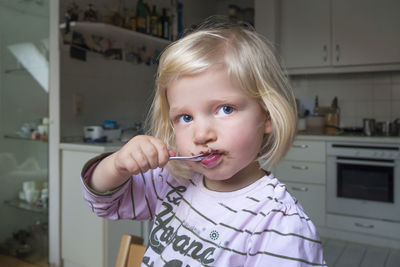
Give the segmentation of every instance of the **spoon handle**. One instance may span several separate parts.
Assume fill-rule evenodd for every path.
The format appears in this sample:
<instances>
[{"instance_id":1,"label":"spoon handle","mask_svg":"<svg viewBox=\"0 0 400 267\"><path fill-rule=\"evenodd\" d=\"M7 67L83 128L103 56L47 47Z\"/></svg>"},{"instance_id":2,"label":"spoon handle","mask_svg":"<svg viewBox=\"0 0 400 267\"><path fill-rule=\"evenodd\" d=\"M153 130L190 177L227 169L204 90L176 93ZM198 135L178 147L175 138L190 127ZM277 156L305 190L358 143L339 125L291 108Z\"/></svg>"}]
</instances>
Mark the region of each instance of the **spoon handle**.
<instances>
[{"instance_id":1,"label":"spoon handle","mask_svg":"<svg viewBox=\"0 0 400 267\"><path fill-rule=\"evenodd\" d=\"M169 157L169 160L178 160L195 161L200 161L205 158L205 155L203 154L198 154L200 155L190 156L179 156Z\"/></svg>"}]
</instances>

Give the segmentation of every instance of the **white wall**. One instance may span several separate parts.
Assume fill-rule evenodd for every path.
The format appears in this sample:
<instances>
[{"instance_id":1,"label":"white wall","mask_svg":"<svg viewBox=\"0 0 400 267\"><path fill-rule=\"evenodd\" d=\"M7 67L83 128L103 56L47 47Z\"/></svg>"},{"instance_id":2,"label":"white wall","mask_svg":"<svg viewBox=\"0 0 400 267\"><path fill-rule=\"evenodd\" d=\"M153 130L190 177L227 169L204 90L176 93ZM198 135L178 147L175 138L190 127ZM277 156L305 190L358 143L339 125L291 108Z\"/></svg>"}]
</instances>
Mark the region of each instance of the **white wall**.
<instances>
[{"instance_id":1,"label":"white wall","mask_svg":"<svg viewBox=\"0 0 400 267\"><path fill-rule=\"evenodd\" d=\"M341 126L345 127L354 126L362 126L362 118L374 118L378 121L391 121L400 117L400 72L377 72L375 73L334 74L314 75L300 75L291 77L292 83L296 97L307 97L313 99L318 94L320 106L329 106L336 95L338 97L341 114Z\"/></svg>"},{"instance_id":2,"label":"white wall","mask_svg":"<svg viewBox=\"0 0 400 267\"><path fill-rule=\"evenodd\" d=\"M64 47L61 52L61 96L61 136L66 137L83 136L82 128L85 125L101 124L107 119L116 120L123 127L132 127L135 122L142 121L147 113L148 107L151 103L151 98L153 91L155 74L156 70L155 66L148 66L144 64L136 65L128 62L107 60L102 56L91 52L87 52L87 61L82 61L75 59L69 58L69 47ZM72 108L73 94L78 93L83 96L83 107L82 114L74 116Z\"/></svg>"},{"instance_id":3,"label":"white wall","mask_svg":"<svg viewBox=\"0 0 400 267\"><path fill-rule=\"evenodd\" d=\"M147 113L152 98L156 66L136 65L124 61L108 60L98 54L88 52L86 61L71 59L69 55L69 46L61 45L61 79L60 83L61 91L61 135L64 140L77 139L83 135L82 130L84 125L102 124L104 120L109 119L116 120L124 128L133 126L135 122L143 121ZM201 5L195 0L184 0L183 20L186 27L198 23L203 19L213 14L227 14L229 1L225 0L215 1L209 0L203 1ZM103 20L105 15L118 8L118 1L103 1L96 1L95 5ZM83 109L81 114L73 115L73 95L77 93L83 96ZM73 0L61 1L60 11L61 21L66 9ZM79 5L81 10L80 15L82 19L83 11L91 1L86 0L75 1ZM169 0L148 1L160 7L166 7L170 4ZM253 6L253 1L236 0L235 3L242 7ZM125 1L127 8L134 8L137 1Z\"/></svg>"}]
</instances>

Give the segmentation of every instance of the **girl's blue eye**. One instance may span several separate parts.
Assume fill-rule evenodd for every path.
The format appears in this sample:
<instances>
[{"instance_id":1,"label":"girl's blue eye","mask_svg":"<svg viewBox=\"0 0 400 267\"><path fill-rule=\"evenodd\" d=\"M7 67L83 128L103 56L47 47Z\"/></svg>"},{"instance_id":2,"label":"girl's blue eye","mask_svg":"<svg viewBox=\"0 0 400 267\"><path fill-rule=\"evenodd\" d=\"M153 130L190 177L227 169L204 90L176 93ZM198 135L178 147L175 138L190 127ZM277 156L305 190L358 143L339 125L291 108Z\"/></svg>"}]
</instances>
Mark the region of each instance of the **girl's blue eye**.
<instances>
[{"instance_id":1,"label":"girl's blue eye","mask_svg":"<svg viewBox=\"0 0 400 267\"><path fill-rule=\"evenodd\" d=\"M224 114L231 114L234 110L234 108L230 106L223 106L219 109L218 113L222 112Z\"/></svg>"},{"instance_id":2,"label":"girl's blue eye","mask_svg":"<svg viewBox=\"0 0 400 267\"><path fill-rule=\"evenodd\" d=\"M190 115L185 114L185 115L180 116L179 118L179 122L182 123L188 123L193 120L193 117Z\"/></svg>"}]
</instances>

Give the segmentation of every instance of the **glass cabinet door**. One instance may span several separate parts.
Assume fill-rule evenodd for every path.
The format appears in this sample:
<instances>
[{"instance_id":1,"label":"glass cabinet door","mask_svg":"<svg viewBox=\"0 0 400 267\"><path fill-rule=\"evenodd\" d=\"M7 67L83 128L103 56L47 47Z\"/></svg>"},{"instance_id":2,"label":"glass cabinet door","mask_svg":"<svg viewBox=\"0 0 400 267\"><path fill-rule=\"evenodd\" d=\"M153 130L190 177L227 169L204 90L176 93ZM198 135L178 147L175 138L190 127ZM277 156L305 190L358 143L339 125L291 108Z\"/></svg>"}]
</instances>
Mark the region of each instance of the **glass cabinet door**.
<instances>
[{"instance_id":1,"label":"glass cabinet door","mask_svg":"<svg viewBox=\"0 0 400 267\"><path fill-rule=\"evenodd\" d=\"M26 0L22 1L0 0L0 183L0 266L22 266L20 261L33 263L38 266L48 266L48 145L47 138L48 134L49 72L49 0Z\"/></svg>"}]
</instances>

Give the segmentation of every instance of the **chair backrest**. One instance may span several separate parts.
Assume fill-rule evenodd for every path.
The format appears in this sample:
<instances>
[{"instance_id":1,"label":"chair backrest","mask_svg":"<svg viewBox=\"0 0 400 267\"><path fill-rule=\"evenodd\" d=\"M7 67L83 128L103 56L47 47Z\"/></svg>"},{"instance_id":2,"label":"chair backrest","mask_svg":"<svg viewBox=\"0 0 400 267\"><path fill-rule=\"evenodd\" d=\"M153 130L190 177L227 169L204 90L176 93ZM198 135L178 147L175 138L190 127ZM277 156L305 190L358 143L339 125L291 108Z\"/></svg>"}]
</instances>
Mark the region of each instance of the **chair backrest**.
<instances>
[{"instance_id":1,"label":"chair backrest","mask_svg":"<svg viewBox=\"0 0 400 267\"><path fill-rule=\"evenodd\" d=\"M146 248L143 244L143 238L135 236L128 234L124 234L121 239L120 247L115 267L140 267L144 253L145 253Z\"/></svg>"}]
</instances>

